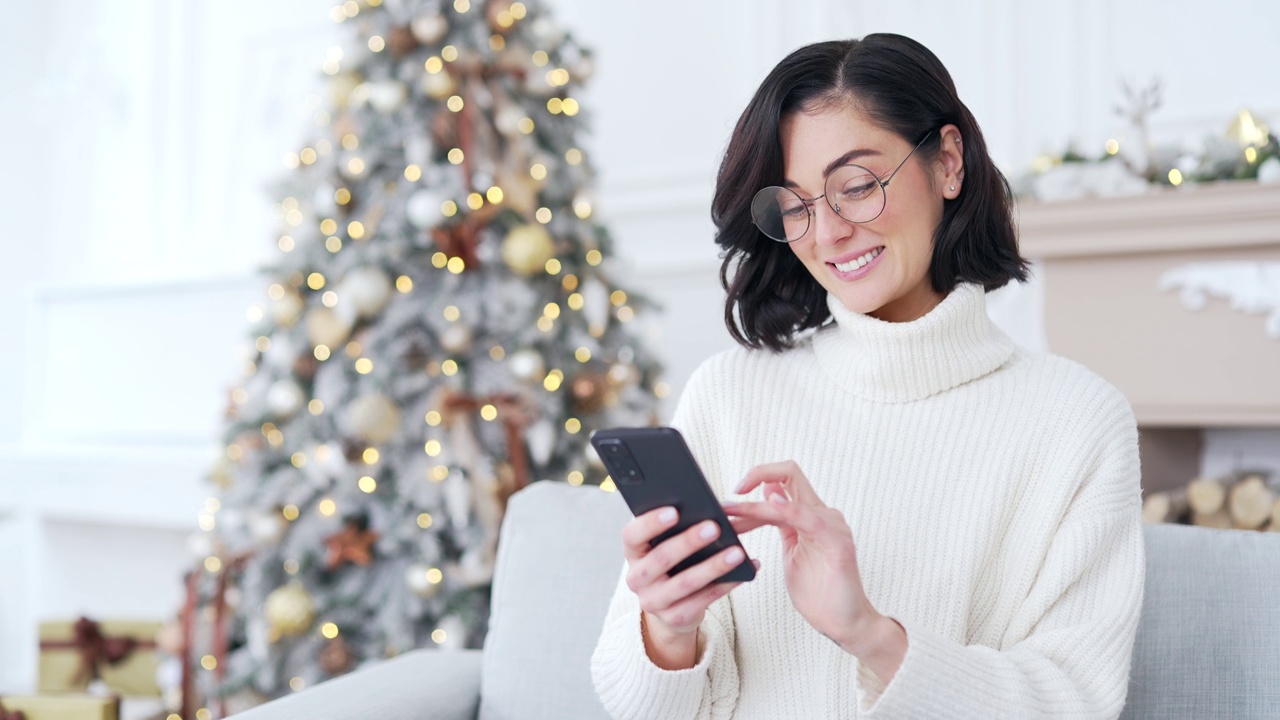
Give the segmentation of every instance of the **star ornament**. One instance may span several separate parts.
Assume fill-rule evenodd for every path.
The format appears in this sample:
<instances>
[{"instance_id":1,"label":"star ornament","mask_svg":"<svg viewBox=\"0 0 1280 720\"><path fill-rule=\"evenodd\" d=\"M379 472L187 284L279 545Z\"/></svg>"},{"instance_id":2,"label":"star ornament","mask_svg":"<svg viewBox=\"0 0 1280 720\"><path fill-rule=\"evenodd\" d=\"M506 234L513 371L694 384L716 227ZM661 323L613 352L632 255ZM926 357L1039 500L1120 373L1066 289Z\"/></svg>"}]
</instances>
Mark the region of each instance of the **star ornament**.
<instances>
[{"instance_id":1,"label":"star ornament","mask_svg":"<svg viewBox=\"0 0 1280 720\"><path fill-rule=\"evenodd\" d=\"M328 549L326 563L327 570L334 570L350 562L366 567L372 562L372 547L379 537L378 533L367 530L366 523L353 519L345 520L345 526L343 530L325 539L325 543Z\"/></svg>"}]
</instances>

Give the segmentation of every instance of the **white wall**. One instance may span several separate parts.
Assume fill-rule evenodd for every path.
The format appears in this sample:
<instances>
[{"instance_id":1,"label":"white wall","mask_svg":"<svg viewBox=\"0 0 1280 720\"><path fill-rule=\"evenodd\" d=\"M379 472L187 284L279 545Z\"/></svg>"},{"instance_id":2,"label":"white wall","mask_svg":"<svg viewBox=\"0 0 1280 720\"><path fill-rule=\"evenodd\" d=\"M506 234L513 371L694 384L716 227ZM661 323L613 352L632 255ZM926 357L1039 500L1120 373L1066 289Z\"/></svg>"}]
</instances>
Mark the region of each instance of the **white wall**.
<instances>
[{"instance_id":1,"label":"white wall","mask_svg":"<svg viewBox=\"0 0 1280 720\"><path fill-rule=\"evenodd\" d=\"M251 270L270 245L269 197L262 190L307 125L317 66L332 40L331 0L280 0L252 5L181 0L52 0L10 6L0 30L0 127L9 162L1 175L0 348L0 577L23 591L0 596L0 692L22 689L33 681L34 619L77 612L163 616L176 606L185 539L206 491L200 484L243 338L244 310L262 291ZM589 0L553 0L561 21L597 50L598 72L584 100L596 127L588 148L602 177L600 211L633 270L632 283L666 305L659 341L676 391L700 359L731 343L724 329L708 209L718 160L737 115L763 74L786 52L810 41L894 30L920 39L946 62L1003 168L1020 172L1038 152L1059 151L1070 136L1089 149L1124 131L1112 114L1119 80L1165 80L1165 107L1152 118L1156 137L1181 138L1222 131L1238 107L1247 106L1279 123L1280 5L1262 0L1035 3L1012 0L740 1L605 3ZM1208 438L1206 467L1225 458L1274 456L1275 433L1227 433ZM1028 297L1002 297L997 311L1018 338L1035 346L1040 338L1033 286ZM127 560L134 564L124 583L109 583L94 573Z\"/></svg>"}]
</instances>

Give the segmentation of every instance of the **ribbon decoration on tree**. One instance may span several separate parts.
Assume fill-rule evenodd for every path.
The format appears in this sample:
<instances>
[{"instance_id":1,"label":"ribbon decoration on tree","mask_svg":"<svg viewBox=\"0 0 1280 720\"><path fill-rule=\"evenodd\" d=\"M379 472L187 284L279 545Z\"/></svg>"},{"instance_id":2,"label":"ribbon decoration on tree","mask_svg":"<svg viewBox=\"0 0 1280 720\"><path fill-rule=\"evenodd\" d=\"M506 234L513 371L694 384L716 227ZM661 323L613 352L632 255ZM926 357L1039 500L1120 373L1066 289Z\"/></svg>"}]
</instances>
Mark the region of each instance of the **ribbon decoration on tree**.
<instances>
[{"instance_id":1,"label":"ribbon decoration on tree","mask_svg":"<svg viewBox=\"0 0 1280 720\"><path fill-rule=\"evenodd\" d=\"M16 710L10 711L5 708L3 702L0 700L0 720L26 720L25 714L20 710Z\"/></svg>"},{"instance_id":2,"label":"ribbon decoration on tree","mask_svg":"<svg viewBox=\"0 0 1280 720\"><path fill-rule=\"evenodd\" d=\"M72 680L77 684L87 684L101 677L101 664L116 665L126 660L135 649L155 647L154 639L138 639L126 637L110 637L103 633L99 623L86 617L80 617L73 626L73 636L71 640L41 640L40 645L41 650L62 649L73 649L80 655L80 663Z\"/></svg>"}]
</instances>

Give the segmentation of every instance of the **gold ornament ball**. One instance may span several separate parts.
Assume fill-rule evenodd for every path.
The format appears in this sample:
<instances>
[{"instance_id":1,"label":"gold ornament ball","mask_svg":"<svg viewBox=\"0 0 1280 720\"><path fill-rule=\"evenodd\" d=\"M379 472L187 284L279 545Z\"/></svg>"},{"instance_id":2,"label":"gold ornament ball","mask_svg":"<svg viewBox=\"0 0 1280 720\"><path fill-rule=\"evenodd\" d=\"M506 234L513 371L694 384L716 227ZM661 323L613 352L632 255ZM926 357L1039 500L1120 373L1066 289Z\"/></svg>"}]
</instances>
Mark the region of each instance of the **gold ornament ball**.
<instances>
[{"instance_id":1,"label":"gold ornament ball","mask_svg":"<svg viewBox=\"0 0 1280 720\"><path fill-rule=\"evenodd\" d=\"M348 408L347 417L349 429L359 437L374 445L380 445L392 439L399 430L401 423L401 410L391 398L381 393L375 393L357 398Z\"/></svg>"},{"instance_id":2,"label":"gold ornament ball","mask_svg":"<svg viewBox=\"0 0 1280 720\"><path fill-rule=\"evenodd\" d=\"M503 259L513 272L525 276L531 276L545 271L546 262L554 257L555 251L554 243L549 232L542 225L519 225L509 231L502 243L501 252Z\"/></svg>"},{"instance_id":3,"label":"gold ornament ball","mask_svg":"<svg viewBox=\"0 0 1280 720\"><path fill-rule=\"evenodd\" d=\"M319 307L310 311L306 318L306 329L308 338L313 345L324 345L333 348L345 342L349 336L352 328L351 323L345 320L332 310L326 307Z\"/></svg>"},{"instance_id":4,"label":"gold ornament ball","mask_svg":"<svg viewBox=\"0 0 1280 720\"><path fill-rule=\"evenodd\" d=\"M264 611L266 619L271 629L282 636L297 635L309 630L314 620L315 608L313 599L301 583L295 581L280 587L270 593L266 598Z\"/></svg>"}]
</instances>

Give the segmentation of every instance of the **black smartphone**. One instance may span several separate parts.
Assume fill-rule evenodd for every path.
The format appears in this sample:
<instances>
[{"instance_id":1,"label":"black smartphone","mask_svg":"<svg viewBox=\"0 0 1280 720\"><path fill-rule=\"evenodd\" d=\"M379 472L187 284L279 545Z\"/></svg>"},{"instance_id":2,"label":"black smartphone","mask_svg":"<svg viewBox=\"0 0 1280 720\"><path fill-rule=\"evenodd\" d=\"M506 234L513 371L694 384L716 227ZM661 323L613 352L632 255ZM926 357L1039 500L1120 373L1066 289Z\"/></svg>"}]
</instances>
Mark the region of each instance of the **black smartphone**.
<instances>
[{"instance_id":1,"label":"black smartphone","mask_svg":"<svg viewBox=\"0 0 1280 720\"><path fill-rule=\"evenodd\" d=\"M713 519L720 527L721 533L714 542L679 563L667 573L672 576L734 545L741 547L741 543L720 503L716 498L682 436L677 430L667 427L618 428L596 431L591 438L591 442L634 516L662 507L673 506L679 514L677 524L651 541L652 547L699 523ZM744 561L719 578L717 582L751 581L755 576L755 567L744 551Z\"/></svg>"}]
</instances>

